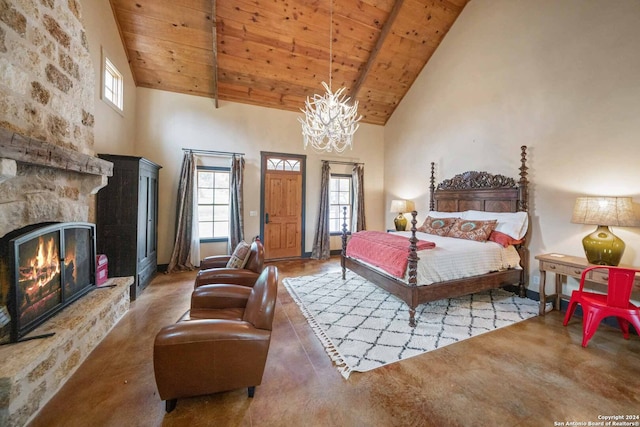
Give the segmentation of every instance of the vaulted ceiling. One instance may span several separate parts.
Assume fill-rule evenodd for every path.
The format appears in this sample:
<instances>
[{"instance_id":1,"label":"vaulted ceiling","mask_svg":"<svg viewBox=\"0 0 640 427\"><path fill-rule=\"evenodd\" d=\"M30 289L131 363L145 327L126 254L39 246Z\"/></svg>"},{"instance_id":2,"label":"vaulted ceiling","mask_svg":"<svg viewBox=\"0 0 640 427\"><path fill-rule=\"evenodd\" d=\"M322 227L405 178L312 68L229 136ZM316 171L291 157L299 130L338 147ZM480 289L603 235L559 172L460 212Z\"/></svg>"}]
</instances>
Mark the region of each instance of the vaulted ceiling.
<instances>
[{"instance_id":1,"label":"vaulted ceiling","mask_svg":"<svg viewBox=\"0 0 640 427\"><path fill-rule=\"evenodd\" d=\"M329 82L330 74L333 92L344 86L350 96L358 101L363 123L385 124L469 0L110 0L137 86L208 97L218 100L230 101L299 112L308 96L324 93L321 81Z\"/></svg>"}]
</instances>

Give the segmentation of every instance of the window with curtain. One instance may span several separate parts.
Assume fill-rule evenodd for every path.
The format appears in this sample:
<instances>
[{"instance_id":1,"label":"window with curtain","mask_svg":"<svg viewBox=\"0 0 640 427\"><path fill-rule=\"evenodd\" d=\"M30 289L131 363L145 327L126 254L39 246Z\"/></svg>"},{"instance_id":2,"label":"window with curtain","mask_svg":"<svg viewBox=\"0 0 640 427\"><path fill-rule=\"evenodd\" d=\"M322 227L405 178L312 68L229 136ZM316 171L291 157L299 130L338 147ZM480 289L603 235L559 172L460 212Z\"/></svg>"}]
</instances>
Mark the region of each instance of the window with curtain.
<instances>
[{"instance_id":1,"label":"window with curtain","mask_svg":"<svg viewBox=\"0 0 640 427\"><path fill-rule=\"evenodd\" d=\"M352 175L331 174L329 189L329 230L331 234L341 234L344 221L343 212L343 208L347 206L347 229L351 228L351 215L353 199L352 194Z\"/></svg>"},{"instance_id":2,"label":"window with curtain","mask_svg":"<svg viewBox=\"0 0 640 427\"><path fill-rule=\"evenodd\" d=\"M230 168L226 167L216 167L198 166L197 170L198 208L198 215L200 242L225 241L229 238L230 205Z\"/></svg>"}]
</instances>

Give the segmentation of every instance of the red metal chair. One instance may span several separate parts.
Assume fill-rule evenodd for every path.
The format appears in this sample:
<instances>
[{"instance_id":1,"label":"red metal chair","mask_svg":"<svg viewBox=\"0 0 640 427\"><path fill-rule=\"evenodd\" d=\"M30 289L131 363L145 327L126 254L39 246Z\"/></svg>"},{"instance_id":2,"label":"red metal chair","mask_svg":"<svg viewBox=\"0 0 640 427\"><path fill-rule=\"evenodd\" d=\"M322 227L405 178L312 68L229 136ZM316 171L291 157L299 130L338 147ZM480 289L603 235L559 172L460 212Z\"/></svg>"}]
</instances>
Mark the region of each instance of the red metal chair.
<instances>
[{"instance_id":1,"label":"red metal chair","mask_svg":"<svg viewBox=\"0 0 640 427\"><path fill-rule=\"evenodd\" d=\"M562 325L567 325L576 308L577 304L581 304L583 311L583 337L582 346L586 347L588 342L596 331L601 321L606 317L613 316L617 318L625 339L629 339L629 323L633 324L637 332L640 333L640 308L631 303L630 299L636 272L640 272L640 270L627 268L607 266L593 266L584 270L581 277L579 289L572 292L568 308ZM608 279L607 294L588 292L583 290L585 280L590 272L599 269L606 269L608 273Z\"/></svg>"}]
</instances>

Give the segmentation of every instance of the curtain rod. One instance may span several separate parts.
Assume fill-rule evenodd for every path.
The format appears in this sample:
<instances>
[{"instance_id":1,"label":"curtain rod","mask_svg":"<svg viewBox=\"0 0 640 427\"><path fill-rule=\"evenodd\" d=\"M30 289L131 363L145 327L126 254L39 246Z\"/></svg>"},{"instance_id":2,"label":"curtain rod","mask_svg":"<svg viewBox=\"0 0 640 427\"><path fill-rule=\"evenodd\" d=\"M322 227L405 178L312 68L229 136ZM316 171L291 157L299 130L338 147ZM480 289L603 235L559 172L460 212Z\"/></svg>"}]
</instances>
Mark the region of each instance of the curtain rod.
<instances>
[{"instance_id":1,"label":"curtain rod","mask_svg":"<svg viewBox=\"0 0 640 427\"><path fill-rule=\"evenodd\" d=\"M242 156L246 154L244 153L230 152L220 151L204 150L198 149L182 148L183 151L188 152L199 154L210 155L226 156L230 157L236 155L240 155Z\"/></svg>"},{"instance_id":2,"label":"curtain rod","mask_svg":"<svg viewBox=\"0 0 640 427\"><path fill-rule=\"evenodd\" d=\"M364 165L364 163L362 162L348 162L342 161L326 160L322 160L322 162L326 162L335 164L352 165Z\"/></svg>"}]
</instances>

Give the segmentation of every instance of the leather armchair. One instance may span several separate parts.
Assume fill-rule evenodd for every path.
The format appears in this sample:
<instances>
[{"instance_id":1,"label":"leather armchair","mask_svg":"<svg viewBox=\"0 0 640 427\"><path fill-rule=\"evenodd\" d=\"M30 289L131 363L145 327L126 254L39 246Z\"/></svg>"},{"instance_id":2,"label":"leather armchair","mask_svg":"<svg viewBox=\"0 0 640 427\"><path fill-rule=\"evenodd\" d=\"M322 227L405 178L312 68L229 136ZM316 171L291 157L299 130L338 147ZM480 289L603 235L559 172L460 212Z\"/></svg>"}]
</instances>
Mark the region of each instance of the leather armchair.
<instances>
[{"instance_id":1,"label":"leather armchair","mask_svg":"<svg viewBox=\"0 0 640 427\"><path fill-rule=\"evenodd\" d=\"M251 245L249 258L244 268L240 269L226 267L230 257L229 255L222 255L206 257L201 261L200 270L196 277L194 288L204 285L211 284L234 284L246 286L253 286L263 269L264 265L264 248L262 242L256 238Z\"/></svg>"},{"instance_id":2,"label":"leather armchair","mask_svg":"<svg viewBox=\"0 0 640 427\"><path fill-rule=\"evenodd\" d=\"M161 399L166 401L166 412L172 412L178 399L247 387L249 397L253 397L256 386L261 384L270 343L278 283L278 272L275 266L265 268L252 288L239 285L219 284L202 286L193 292L191 310L175 324L163 327L154 340L154 369L156 382Z\"/></svg>"}]
</instances>

